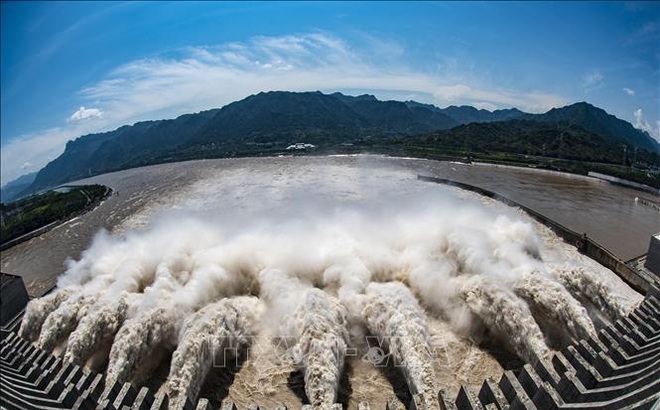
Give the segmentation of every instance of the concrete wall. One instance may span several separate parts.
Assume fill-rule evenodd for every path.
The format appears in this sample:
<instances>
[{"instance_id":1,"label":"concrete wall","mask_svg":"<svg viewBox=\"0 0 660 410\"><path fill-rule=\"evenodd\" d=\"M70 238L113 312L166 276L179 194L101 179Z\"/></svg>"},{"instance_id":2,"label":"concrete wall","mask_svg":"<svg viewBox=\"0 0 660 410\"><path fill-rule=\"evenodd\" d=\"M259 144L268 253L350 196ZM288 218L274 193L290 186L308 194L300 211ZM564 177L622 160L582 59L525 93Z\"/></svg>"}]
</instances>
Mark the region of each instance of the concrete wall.
<instances>
[{"instance_id":1,"label":"concrete wall","mask_svg":"<svg viewBox=\"0 0 660 410\"><path fill-rule=\"evenodd\" d=\"M5 326L20 313L24 310L29 300L29 297L22 278L18 276L1 273L0 283L0 326Z\"/></svg>"},{"instance_id":2,"label":"concrete wall","mask_svg":"<svg viewBox=\"0 0 660 410\"><path fill-rule=\"evenodd\" d=\"M595 172L590 171L587 175L595 178L608 181L617 184L633 188L658 195L660 195L660 190L646 185L612 176Z\"/></svg>"}]
</instances>

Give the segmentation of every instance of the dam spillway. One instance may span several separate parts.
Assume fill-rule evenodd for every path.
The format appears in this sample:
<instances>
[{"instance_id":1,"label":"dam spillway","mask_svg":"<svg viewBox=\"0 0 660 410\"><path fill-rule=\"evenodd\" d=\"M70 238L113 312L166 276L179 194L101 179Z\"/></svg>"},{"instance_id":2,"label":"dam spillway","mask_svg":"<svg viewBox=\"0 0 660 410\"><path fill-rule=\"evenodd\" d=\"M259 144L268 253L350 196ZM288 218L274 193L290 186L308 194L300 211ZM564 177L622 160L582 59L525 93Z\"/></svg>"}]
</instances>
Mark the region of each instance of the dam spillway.
<instances>
[{"instance_id":1,"label":"dam spillway","mask_svg":"<svg viewBox=\"0 0 660 410\"><path fill-rule=\"evenodd\" d=\"M551 409L571 408L650 409L660 402L659 370L660 356L660 290L655 284L649 290L641 304L627 316L600 330L595 336L580 340L554 353L550 361L539 360L526 364L517 372L505 371L498 380L486 379L479 389L462 386L455 400L439 392L432 402L420 395L414 395L408 407L416 409L482 409L486 408ZM144 387L138 389L129 383L115 383L104 388L104 377L42 351L16 334L18 320L2 328L2 338L0 342L1 390L0 405L9 409L29 409L33 408L70 409L102 408L109 409L168 409L169 398L165 393ZM199 400L187 398L180 407L186 409L237 409L232 400L225 400L221 407L214 406L206 399ZM405 408L392 396L385 407L389 410ZM370 409L369 402L360 402L358 408ZM325 408L343 408L339 403ZM296 408L282 405L278 409ZM253 405L251 409L266 408Z\"/></svg>"}]
</instances>

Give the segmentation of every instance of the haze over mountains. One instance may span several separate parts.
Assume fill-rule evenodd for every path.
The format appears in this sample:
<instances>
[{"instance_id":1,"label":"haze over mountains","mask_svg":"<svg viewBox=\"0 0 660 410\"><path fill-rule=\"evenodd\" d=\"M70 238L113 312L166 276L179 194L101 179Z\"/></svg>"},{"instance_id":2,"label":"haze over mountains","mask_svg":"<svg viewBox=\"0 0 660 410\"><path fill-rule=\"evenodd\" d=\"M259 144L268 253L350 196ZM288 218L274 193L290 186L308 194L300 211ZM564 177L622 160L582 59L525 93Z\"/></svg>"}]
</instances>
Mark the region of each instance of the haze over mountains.
<instances>
[{"instance_id":1,"label":"haze over mountains","mask_svg":"<svg viewBox=\"0 0 660 410\"><path fill-rule=\"evenodd\" d=\"M0 196L1 202L5 203L12 200L17 197L31 185L35 178L38 172L33 172L21 176L18 178L8 183L2 188L0 192Z\"/></svg>"},{"instance_id":2,"label":"haze over mountains","mask_svg":"<svg viewBox=\"0 0 660 410\"><path fill-rule=\"evenodd\" d=\"M256 94L218 109L183 115L175 119L140 122L108 132L85 135L67 143L64 153L40 170L33 182L22 194L29 193L92 175L149 164L195 158L277 154L285 151L290 144L298 142L311 143L322 149L339 150L346 146L400 143L404 140L460 147L471 141L470 149L500 149L504 151L517 151L552 150L553 144L560 144L558 149L571 150L569 157L593 161L611 162L619 160L622 144L641 153L647 152L653 160L660 151L660 145L646 133L594 106L584 102L553 109L543 114L529 114L516 109L489 111L468 106L441 108L412 101L380 101L371 95L347 96L340 93L326 94L319 92L269 92Z\"/></svg>"}]
</instances>

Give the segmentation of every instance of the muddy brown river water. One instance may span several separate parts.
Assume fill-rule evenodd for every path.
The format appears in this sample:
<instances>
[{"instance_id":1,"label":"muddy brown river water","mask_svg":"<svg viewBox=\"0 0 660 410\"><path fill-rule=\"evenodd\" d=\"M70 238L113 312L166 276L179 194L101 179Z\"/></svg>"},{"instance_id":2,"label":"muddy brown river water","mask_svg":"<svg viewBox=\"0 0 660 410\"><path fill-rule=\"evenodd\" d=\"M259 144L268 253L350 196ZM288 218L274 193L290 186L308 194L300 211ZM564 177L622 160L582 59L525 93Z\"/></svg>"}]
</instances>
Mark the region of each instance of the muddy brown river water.
<instances>
[{"instance_id":1,"label":"muddy brown river water","mask_svg":"<svg viewBox=\"0 0 660 410\"><path fill-rule=\"evenodd\" d=\"M39 295L53 286L58 275L64 271L66 258L77 259L100 229L116 231L148 224L145 216L167 209L181 207L181 203L172 203L171 198L184 195L187 188L212 175L218 175L224 188L213 195L185 198L190 207L200 209L210 204L215 208L240 206L250 208L250 196L262 191L272 194L270 200L277 199L278 190L290 186L312 193L319 205L330 199L370 196L376 197L378 193L393 190L418 192L416 175L421 174L454 180L491 190L543 214L577 232L585 233L625 261L646 253L650 236L660 231L660 215L656 209L635 202L635 197L651 195L591 178L532 169L359 155L354 156L261 158L206 160L156 165L97 176L76 183L99 183L112 187L117 193L94 210L62 225L41 236L2 252L1 265L2 271L23 276L32 295ZM322 188L314 182L318 179L326 181ZM286 207L286 198L281 198L279 206Z\"/></svg>"}]
</instances>

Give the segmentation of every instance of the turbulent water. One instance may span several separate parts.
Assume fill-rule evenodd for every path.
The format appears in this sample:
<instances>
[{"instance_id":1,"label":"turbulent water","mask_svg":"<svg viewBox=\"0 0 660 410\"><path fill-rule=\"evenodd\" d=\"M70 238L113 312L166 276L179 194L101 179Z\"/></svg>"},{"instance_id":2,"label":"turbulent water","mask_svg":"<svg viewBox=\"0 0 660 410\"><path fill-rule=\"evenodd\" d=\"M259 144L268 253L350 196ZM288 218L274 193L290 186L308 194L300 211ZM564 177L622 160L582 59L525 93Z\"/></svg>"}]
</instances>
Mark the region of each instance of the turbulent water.
<instances>
[{"instance_id":1,"label":"turbulent water","mask_svg":"<svg viewBox=\"0 0 660 410\"><path fill-rule=\"evenodd\" d=\"M540 323L558 323L563 341L594 335L595 327L586 304L595 307L604 320L620 318L639 299L610 272L587 259L519 211L459 190L416 181L414 177L402 170L379 169L370 173L337 167L320 167L307 179L270 169L249 179L250 171L227 175L211 172L181 191L135 214L113 233L101 231L79 260L72 260L54 292L29 304L21 328L21 335L77 364L106 363L106 388L129 381L137 385L154 378L160 363L170 361L169 375L163 380L172 408L182 408L186 397L196 397L221 358L225 362L227 349L248 355L255 340L266 334L272 345L265 354L287 356L293 371L302 374L304 395L314 408L326 408L342 398L344 378L349 377L354 390L359 389L361 373L350 369L371 366L377 375L384 357L402 370L406 388L429 403L437 396L440 362L453 360L433 340L458 339L465 350L478 349L484 334L493 335L504 348L526 361L549 358L552 333ZM452 337L431 337L431 323L441 323ZM260 360L249 356L247 363Z\"/></svg>"},{"instance_id":2,"label":"turbulent water","mask_svg":"<svg viewBox=\"0 0 660 410\"><path fill-rule=\"evenodd\" d=\"M596 337L596 330L588 315L587 310L563 287L557 283L545 278L540 273L536 272L524 277L514 288L514 292L527 302L533 310L537 312L547 320L557 322L573 339L580 339L592 337Z\"/></svg>"},{"instance_id":3,"label":"turbulent water","mask_svg":"<svg viewBox=\"0 0 660 410\"><path fill-rule=\"evenodd\" d=\"M572 270L560 269L556 273L559 280L567 289L579 297L585 298L591 302L599 309L608 315L611 320L617 320L626 314L626 309L622 304L610 291L606 284L593 274L586 271L582 268Z\"/></svg>"},{"instance_id":4,"label":"turbulent water","mask_svg":"<svg viewBox=\"0 0 660 410\"><path fill-rule=\"evenodd\" d=\"M61 340L70 334L76 327L79 321L96 302L96 295L77 294L61 303L59 307L47 316L42 328L37 344L41 349L51 352Z\"/></svg>"},{"instance_id":5,"label":"turbulent water","mask_svg":"<svg viewBox=\"0 0 660 410\"><path fill-rule=\"evenodd\" d=\"M213 366L224 368L229 367L232 360L237 360L237 356L250 346L255 336L259 307L259 300L254 297L239 296L220 300L204 307L186 319L179 337L179 343L172 357L171 369L168 381L168 392L170 399L170 408L180 409L184 408L187 397L197 397L206 376Z\"/></svg>"},{"instance_id":6,"label":"turbulent water","mask_svg":"<svg viewBox=\"0 0 660 410\"><path fill-rule=\"evenodd\" d=\"M346 317L345 309L339 304L337 300L319 289L309 289L303 297L303 302L289 319L294 322L288 326L293 327L296 343L293 347L293 357L296 363L303 369L306 394L313 406L321 408L330 406L336 401L340 376L343 368L346 351Z\"/></svg>"},{"instance_id":7,"label":"turbulent water","mask_svg":"<svg viewBox=\"0 0 660 410\"><path fill-rule=\"evenodd\" d=\"M22 321L19 333L22 337L31 340L35 340L41 332L42 326L50 314L58 308L74 291L68 288L63 288L57 290L50 294L41 298L31 301L28 305Z\"/></svg>"},{"instance_id":8,"label":"turbulent water","mask_svg":"<svg viewBox=\"0 0 660 410\"><path fill-rule=\"evenodd\" d=\"M535 321L528 307L524 301L515 297L512 292L484 278L477 278L468 283L461 291L461 295L471 311L499 336L504 338L514 349L519 356L529 362L533 362L538 359L547 360L549 354L549 350L544 341L543 333Z\"/></svg>"},{"instance_id":9,"label":"turbulent water","mask_svg":"<svg viewBox=\"0 0 660 410\"><path fill-rule=\"evenodd\" d=\"M119 296L116 301L109 301L99 306L82 318L77 327L69 336L66 348L65 359L75 364L81 365L85 363L100 346L104 342L112 341L115 335L126 318L129 304L127 299L129 295L125 294Z\"/></svg>"},{"instance_id":10,"label":"turbulent water","mask_svg":"<svg viewBox=\"0 0 660 410\"><path fill-rule=\"evenodd\" d=\"M174 309L158 307L125 322L115 337L109 357L109 362L106 375L106 387L111 388L116 383L124 383L131 380L138 367L152 352L161 347L171 348L174 344L176 332L177 318Z\"/></svg>"},{"instance_id":11,"label":"turbulent water","mask_svg":"<svg viewBox=\"0 0 660 410\"><path fill-rule=\"evenodd\" d=\"M404 367L408 384L412 393L421 394L430 409L438 407L432 405L437 394L436 378L431 358L431 348L429 340L429 334L424 313L408 288L397 282L388 283L373 283L368 285L366 293L367 299L362 313L371 332L379 337L384 346L388 349L393 359L393 364Z\"/></svg>"}]
</instances>

